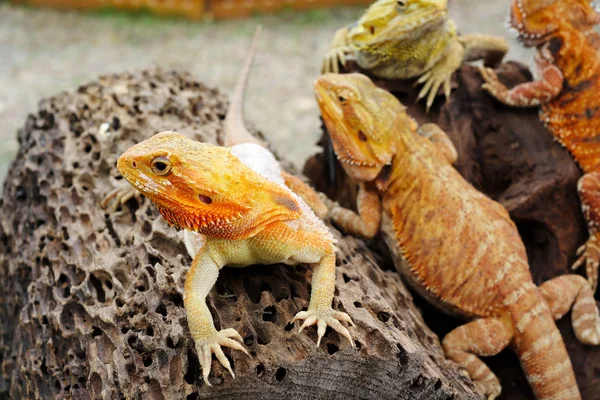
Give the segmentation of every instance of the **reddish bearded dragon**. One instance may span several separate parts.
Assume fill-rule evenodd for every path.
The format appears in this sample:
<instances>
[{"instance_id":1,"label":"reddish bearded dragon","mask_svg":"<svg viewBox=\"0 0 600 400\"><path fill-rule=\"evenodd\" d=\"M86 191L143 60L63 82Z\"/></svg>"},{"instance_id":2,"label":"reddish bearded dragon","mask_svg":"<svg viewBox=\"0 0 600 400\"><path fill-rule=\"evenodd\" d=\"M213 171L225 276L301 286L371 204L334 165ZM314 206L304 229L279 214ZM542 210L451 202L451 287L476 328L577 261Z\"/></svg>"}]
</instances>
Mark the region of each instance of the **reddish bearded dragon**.
<instances>
[{"instance_id":1,"label":"reddish bearded dragon","mask_svg":"<svg viewBox=\"0 0 600 400\"><path fill-rule=\"evenodd\" d=\"M242 112L243 94L256 45L256 36L251 51L235 91L225 122L225 148L193 141L175 132L162 132L130 148L119 158L117 167L127 181L154 203L169 224L185 230L185 244L193 260L185 282L184 301L191 336L194 340L206 384L210 385L208 380L213 352L224 367L234 376L230 363L220 347L226 346L248 353L237 340L242 341L240 334L232 328L217 331L205 299L216 282L220 269L225 266L242 267L254 264L314 264L311 297L308 310L298 312L292 321L305 320L299 330L316 323L318 329L318 345L328 326L345 337L354 345L348 329L340 322L353 323L346 313L332 310L335 280L335 257L334 238L328 229L299 196L289 189L286 183L305 194L309 200L319 200L316 195L305 193L307 186L300 180L282 172L274 156L251 135L244 126Z\"/></svg>"},{"instance_id":2,"label":"reddish bearded dragon","mask_svg":"<svg viewBox=\"0 0 600 400\"><path fill-rule=\"evenodd\" d=\"M509 24L517 33L520 40L526 47L537 47L536 62L540 75L539 80L518 85L510 90L499 81L494 71L487 68L480 69L485 82L482 87L503 103L515 107L540 107L540 118L552 135L572 154L585 174L577 185L584 215L588 223L589 239L577 252L579 257L573 266L574 270L585 263L587 276L594 290L597 286L600 260L600 105L598 98L600 90L600 34L594 31L594 26L600 22L600 17L593 8L590 0L556 0L552 1L526 0L513 0Z\"/></svg>"},{"instance_id":3,"label":"reddish bearded dragon","mask_svg":"<svg viewBox=\"0 0 600 400\"><path fill-rule=\"evenodd\" d=\"M509 346L516 352L530 384L538 399L572 400L580 397L571 363L560 334L554 322L572 309L572 323L575 334L582 343L600 345L600 319L589 282L579 275L563 275L538 286L533 283L528 264L526 251L516 227L503 207L472 187L451 165L456 159L456 151L444 132L434 124L417 125L405 112L405 107L391 94L377 87L365 76L358 74L325 74L315 82L315 93L336 154L346 172L359 184L357 213L332 204L329 217L345 231L371 237L381 228L401 274L423 297L444 311L465 318L468 322L447 334L442 342L446 356L465 368L471 378L490 400L501 393L500 381L478 356L492 356Z\"/></svg>"}]
</instances>

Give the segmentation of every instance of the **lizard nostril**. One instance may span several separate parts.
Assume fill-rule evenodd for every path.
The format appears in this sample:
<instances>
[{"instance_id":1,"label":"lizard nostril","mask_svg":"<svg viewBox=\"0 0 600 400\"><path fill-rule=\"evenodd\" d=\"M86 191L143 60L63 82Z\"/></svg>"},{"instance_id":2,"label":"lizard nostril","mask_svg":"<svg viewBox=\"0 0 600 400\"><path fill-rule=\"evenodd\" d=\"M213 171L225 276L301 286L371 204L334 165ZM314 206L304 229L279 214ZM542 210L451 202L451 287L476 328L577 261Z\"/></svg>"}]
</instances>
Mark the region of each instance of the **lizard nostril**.
<instances>
[{"instance_id":1,"label":"lizard nostril","mask_svg":"<svg viewBox=\"0 0 600 400\"><path fill-rule=\"evenodd\" d=\"M137 164L134 160L132 163L133 168L137 168Z\"/></svg>"}]
</instances>

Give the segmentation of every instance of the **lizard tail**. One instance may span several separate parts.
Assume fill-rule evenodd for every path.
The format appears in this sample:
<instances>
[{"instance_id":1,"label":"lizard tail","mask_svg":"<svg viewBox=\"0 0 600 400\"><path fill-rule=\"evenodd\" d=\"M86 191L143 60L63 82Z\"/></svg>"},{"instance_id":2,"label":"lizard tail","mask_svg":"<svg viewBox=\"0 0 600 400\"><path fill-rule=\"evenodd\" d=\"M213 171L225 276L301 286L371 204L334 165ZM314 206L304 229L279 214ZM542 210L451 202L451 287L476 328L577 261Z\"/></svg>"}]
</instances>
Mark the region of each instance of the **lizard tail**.
<instances>
[{"instance_id":1,"label":"lizard tail","mask_svg":"<svg viewBox=\"0 0 600 400\"><path fill-rule=\"evenodd\" d=\"M225 130L223 144L228 147L236 144L245 143L254 143L262 145L264 144L252 135L247 129L244 122L243 109L244 100L246 87L256 51L262 27L259 25L256 30L253 38L249 53L247 57L241 73L236 84L225 119L224 126Z\"/></svg>"},{"instance_id":2,"label":"lizard tail","mask_svg":"<svg viewBox=\"0 0 600 400\"><path fill-rule=\"evenodd\" d=\"M519 311L513 311L516 335L513 340L513 347L519 358L523 369L530 385L535 395L537 400L582 400L576 381L572 365L561 335L553 319L545 301L536 296L538 300L521 307Z\"/></svg>"}]
</instances>

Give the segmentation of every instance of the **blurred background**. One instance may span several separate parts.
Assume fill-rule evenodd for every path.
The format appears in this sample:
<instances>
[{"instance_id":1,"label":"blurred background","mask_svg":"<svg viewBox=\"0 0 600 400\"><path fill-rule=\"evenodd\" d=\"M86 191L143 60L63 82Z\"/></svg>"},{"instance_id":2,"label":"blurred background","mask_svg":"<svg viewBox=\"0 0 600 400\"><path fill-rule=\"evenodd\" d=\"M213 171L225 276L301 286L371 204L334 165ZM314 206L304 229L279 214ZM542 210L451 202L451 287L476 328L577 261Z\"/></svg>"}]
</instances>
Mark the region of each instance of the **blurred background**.
<instances>
[{"instance_id":1,"label":"blurred background","mask_svg":"<svg viewBox=\"0 0 600 400\"><path fill-rule=\"evenodd\" d=\"M306 158L317 151L316 142L320 134L318 109L312 93L312 81L319 74L321 58L327 50L335 31L357 19L368 5L357 5L360 0L336 2L350 6L297 11L288 9L233 19L219 17L250 11L224 8L211 15L199 15L199 10L187 10L192 19L173 16L159 16L146 12L118 11L114 9L83 12L42 8L0 0L0 142L0 181L3 181L10 162L17 150L16 132L24 124L27 114L36 111L38 101L64 90L72 90L82 83L93 80L102 74L144 69L152 65L189 71L199 80L229 94L234 86L256 25L261 23L264 29L246 100L246 120L265 134L276 150L301 168ZM531 64L534 51L522 48L509 34L504 27L509 5L507 0L449 0L450 13L461 33L478 32L509 37L511 47L507 59ZM318 7L321 1L306 1L312 7ZM60 3L60 0L47 0L45 3ZM69 0L81 4L89 0ZM45 0L34 0L29 3L44 3Z\"/></svg>"}]
</instances>

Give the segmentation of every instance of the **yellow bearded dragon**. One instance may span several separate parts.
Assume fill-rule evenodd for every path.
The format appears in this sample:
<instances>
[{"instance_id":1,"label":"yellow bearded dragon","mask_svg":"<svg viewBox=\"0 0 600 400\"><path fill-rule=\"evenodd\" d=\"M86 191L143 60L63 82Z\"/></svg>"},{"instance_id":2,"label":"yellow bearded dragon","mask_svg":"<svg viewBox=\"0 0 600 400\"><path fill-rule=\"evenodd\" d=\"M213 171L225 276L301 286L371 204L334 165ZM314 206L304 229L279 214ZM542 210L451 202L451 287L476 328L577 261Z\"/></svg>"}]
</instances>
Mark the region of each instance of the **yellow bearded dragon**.
<instances>
[{"instance_id":1,"label":"yellow bearded dragon","mask_svg":"<svg viewBox=\"0 0 600 400\"><path fill-rule=\"evenodd\" d=\"M533 283L524 246L516 227L504 207L473 188L452 166L457 154L446 134L434 123L420 126L406 114L405 107L391 94L375 86L368 77L358 74L325 74L315 82L315 93L336 154L347 174L359 184L357 204L358 213L330 204L330 219L345 231L371 237L381 229L401 274L423 297L445 312L465 318L470 321L447 334L442 343L446 356L465 368L471 378L490 400L501 393L500 381L478 356L492 356L509 346L516 352L532 389L539 400L572 400L580 398L571 363L560 334L554 322L572 309L572 324L576 337L585 344L600 345L600 319L589 281L578 275L563 275L537 286Z\"/></svg>"},{"instance_id":2,"label":"yellow bearded dragon","mask_svg":"<svg viewBox=\"0 0 600 400\"><path fill-rule=\"evenodd\" d=\"M463 62L484 59L485 65L493 65L501 61L509 47L503 38L476 34L457 36L455 24L448 17L447 0L378 0L373 3L358 21L337 31L329 50L323 61L322 72L338 72L338 62L345 66L346 56L354 56L359 66L379 78L388 79L406 79L418 77L417 83L424 83L417 99L427 97L426 107L430 108L441 85L447 98L450 94L450 78Z\"/></svg>"}]
</instances>

